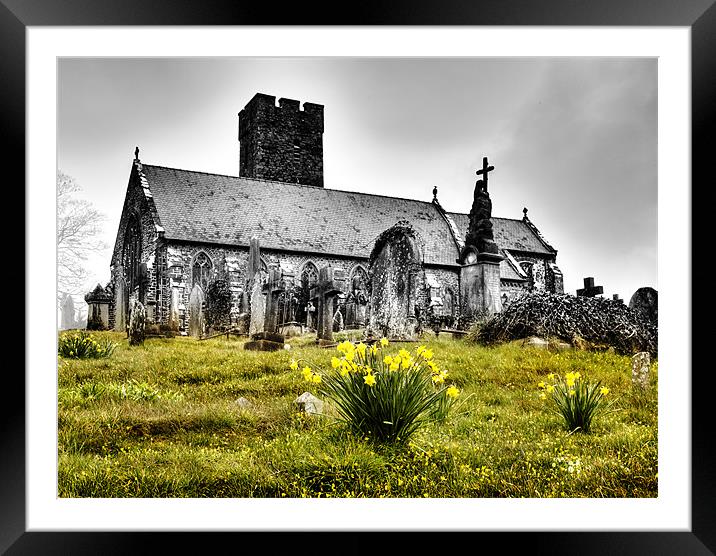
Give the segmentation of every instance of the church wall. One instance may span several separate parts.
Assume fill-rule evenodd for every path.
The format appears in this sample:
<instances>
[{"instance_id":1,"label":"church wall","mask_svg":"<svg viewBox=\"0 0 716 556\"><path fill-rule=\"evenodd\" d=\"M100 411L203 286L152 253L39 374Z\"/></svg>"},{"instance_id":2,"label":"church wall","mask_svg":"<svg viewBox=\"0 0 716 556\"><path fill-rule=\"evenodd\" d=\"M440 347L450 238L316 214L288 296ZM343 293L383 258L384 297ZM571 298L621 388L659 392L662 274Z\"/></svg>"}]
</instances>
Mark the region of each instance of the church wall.
<instances>
[{"instance_id":1,"label":"church wall","mask_svg":"<svg viewBox=\"0 0 716 556\"><path fill-rule=\"evenodd\" d=\"M128 225L133 218L138 218L141 240L141 251L140 262L147 264L147 289L145 302L155 302L158 292L156 265L156 252L159 235L156 228L153 214L153 200L148 196L145 190L134 176L129 185L122 214L118 228L118 233L111 260L111 284L115 286L122 260L122 254L124 246L124 240ZM114 328L118 308L112 303L109 315L110 327ZM135 292L129 292L130 295L139 293L135 287ZM148 308L150 314L154 309ZM115 287L115 301L117 292ZM155 320L150 318L149 323Z\"/></svg>"},{"instance_id":2,"label":"church wall","mask_svg":"<svg viewBox=\"0 0 716 556\"><path fill-rule=\"evenodd\" d=\"M180 329L186 330L188 323L188 309L189 297L192 287L192 265L195 258L202 251L209 256L215 273L225 257L230 288L232 292L232 314L238 314L247 272L249 251L247 247L222 247L174 242L167 240L166 244L162 244L157 250L156 275L156 323L168 323L171 309L172 289L177 288L179 295L179 315ZM345 293L349 293L351 276L359 265L368 271L368 261L364 259L350 259L301 253L281 252L266 249L261 251L262 259L268 264L275 259L285 268L291 268L294 274L294 280L299 283L302 267L309 262L315 264L318 269L328 264L345 269L347 279L343 288ZM448 269L430 268L425 270L426 274L434 277L443 287L451 289L455 298L456 307L459 307L459 276L457 272ZM429 300L429 293L424 287L417 292L416 304L426 307Z\"/></svg>"}]
</instances>

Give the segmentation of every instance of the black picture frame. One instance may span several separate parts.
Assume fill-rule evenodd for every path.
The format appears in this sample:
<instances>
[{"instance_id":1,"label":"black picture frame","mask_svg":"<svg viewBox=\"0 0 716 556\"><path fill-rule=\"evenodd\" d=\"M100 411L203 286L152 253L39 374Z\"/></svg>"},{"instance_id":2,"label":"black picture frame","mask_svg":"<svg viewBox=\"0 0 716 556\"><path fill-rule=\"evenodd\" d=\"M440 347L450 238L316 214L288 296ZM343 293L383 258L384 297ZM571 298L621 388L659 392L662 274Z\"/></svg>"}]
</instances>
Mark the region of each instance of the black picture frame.
<instances>
[{"instance_id":1,"label":"black picture frame","mask_svg":"<svg viewBox=\"0 0 716 556\"><path fill-rule=\"evenodd\" d=\"M551 0L547 1L495 0L481 2L404 0L384 4L364 2L349 5L338 3L328 10L298 2L283 7L219 0L93 0L0 0L0 73L3 83L0 87L2 130L6 138L4 174L6 184L25 183L25 31L28 26L172 25L343 25L682 26L691 28L692 96L692 222L707 221L697 215L708 206L697 201L706 188L707 164L713 156L712 140L716 92L716 8L711 0ZM692 525L691 532L506 532L484 533L449 532L403 533L344 532L308 533L221 533L25 532L25 379L13 366L6 366L4 381L8 394L3 399L0 441L0 550L7 554L132 554L218 551L217 545L226 543L233 550L265 550L270 542L270 551L299 550L307 543L314 549L356 553L387 546L386 535L398 535L402 551L425 550L434 542L446 549L482 551L495 542L509 553L543 554L712 554L716 553L716 462L709 449L714 439L709 412L711 367L692 364ZM692 329L692 362L698 362L695 349L708 344L695 321L683 325ZM694 285L708 283L705 265L688 270ZM707 252L702 248L709 234L696 234L692 227L692 254ZM685 374L691 369L672 369Z\"/></svg>"}]
</instances>

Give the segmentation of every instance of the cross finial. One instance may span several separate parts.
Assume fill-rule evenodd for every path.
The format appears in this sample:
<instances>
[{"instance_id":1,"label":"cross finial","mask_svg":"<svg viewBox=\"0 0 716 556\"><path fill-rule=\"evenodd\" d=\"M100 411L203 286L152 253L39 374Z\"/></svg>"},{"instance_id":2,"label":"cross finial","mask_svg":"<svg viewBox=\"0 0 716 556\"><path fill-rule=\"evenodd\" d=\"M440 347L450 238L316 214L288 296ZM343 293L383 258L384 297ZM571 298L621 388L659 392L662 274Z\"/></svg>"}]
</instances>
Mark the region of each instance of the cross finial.
<instances>
[{"instance_id":1,"label":"cross finial","mask_svg":"<svg viewBox=\"0 0 716 556\"><path fill-rule=\"evenodd\" d=\"M526 218L527 218L527 214L528 210L527 207L524 207L523 210L523 217Z\"/></svg>"},{"instance_id":2,"label":"cross finial","mask_svg":"<svg viewBox=\"0 0 716 556\"><path fill-rule=\"evenodd\" d=\"M434 186L433 191L433 199L436 200L437 198L437 190L438 192L437 186Z\"/></svg>"},{"instance_id":3,"label":"cross finial","mask_svg":"<svg viewBox=\"0 0 716 556\"><path fill-rule=\"evenodd\" d=\"M139 147L137 146L136 145L134 153L135 155L135 160L139 160Z\"/></svg>"},{"instance_id":4,"label":"cross finial","mask_svg":"<svg viewBox=\"0 0 716 556\"><path fill-rule=\"evenodd\" d=\"M488 176L488 172L494 170L494 166L488 166L488 157L483 157L483 164L480 170L476 171L476 175L483 177L483 183L484 191L487 192Z\"/></svg>"}]
</instances>

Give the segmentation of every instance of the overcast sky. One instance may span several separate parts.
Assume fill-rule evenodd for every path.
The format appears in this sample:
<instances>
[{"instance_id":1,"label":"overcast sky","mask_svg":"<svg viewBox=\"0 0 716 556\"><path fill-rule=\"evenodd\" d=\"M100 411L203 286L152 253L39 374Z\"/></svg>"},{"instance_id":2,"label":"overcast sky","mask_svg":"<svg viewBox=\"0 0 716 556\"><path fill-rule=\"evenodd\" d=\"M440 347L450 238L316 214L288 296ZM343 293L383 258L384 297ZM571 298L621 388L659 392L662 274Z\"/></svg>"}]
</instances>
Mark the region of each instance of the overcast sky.
<instances>
[{"instance_id":1,"label":"overcast sky","mask_svg":"<svg viewBox=\"0 0 716 556\"><path fill-rule=\"evenodd\" d=\"M617 292L627 303L637 287L657 287L657 59L597 58L212 58L116 59L60 59L58 66L58 169L74 178L89 201L106 216L104 239L109 246L104 254L88 262L88 287L110 280L109 265L136 145L143 163L230 175L239 174L238 113L257 92L325 105L324 160L324 187L431 201L433 186L437 185L439 202L449 211L469 213L477 170L486 155L495 169L488 178L494 217L522 218L522 207L529 208L529 217L558 252L557 262L564 275L565 292L574 294L586 276L593 276L608 297Z\"/></svg>"}]
</instances>

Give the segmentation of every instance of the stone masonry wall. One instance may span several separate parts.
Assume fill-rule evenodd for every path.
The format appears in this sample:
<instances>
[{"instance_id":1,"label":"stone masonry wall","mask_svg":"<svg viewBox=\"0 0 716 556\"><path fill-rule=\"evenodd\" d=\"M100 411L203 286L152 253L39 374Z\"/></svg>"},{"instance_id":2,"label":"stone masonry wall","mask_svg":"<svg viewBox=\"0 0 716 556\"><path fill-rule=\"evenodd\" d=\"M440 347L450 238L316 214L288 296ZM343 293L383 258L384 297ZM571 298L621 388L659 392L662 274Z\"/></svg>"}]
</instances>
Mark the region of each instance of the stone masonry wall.
<instances>
[{"instance_id":1,"label":"stone masonry wall","mask_svg":"<svg viewBox=\"0 0 716 556\"><path fill-rule=\"evenodd\" d=\"M273 95L256 94L239 114L240 166L240 176L245 177L294 183L323 187L323 105L305 102L301 111L299 100L281 98L277 107Z\"/></svg>"},{"instance_id":2,"label":"stone masonry wall","mask_svg":"<svg viewBox=\"0 0 716 556\"><path fill-rule=\"evenodd\" d=\"M151 193L148 187L144 187L135 165L132 169L124 205L118 228L117 237L113 251L110 268L112 285L117 295L115 285L122 261L125 234L130 221L135 218L138 220L141 238L141 253L140 262L147 264L148 284L145 300L139 300L144 303L157 301L158 289L156 266L156 251L161 229L157 225L156 211ZM110 307L109 320L109 326L114 327L117 310L113 303ZM133 292L129 292L129 295L138 295L138 288Z\"/></svg>"}]
</instances>

